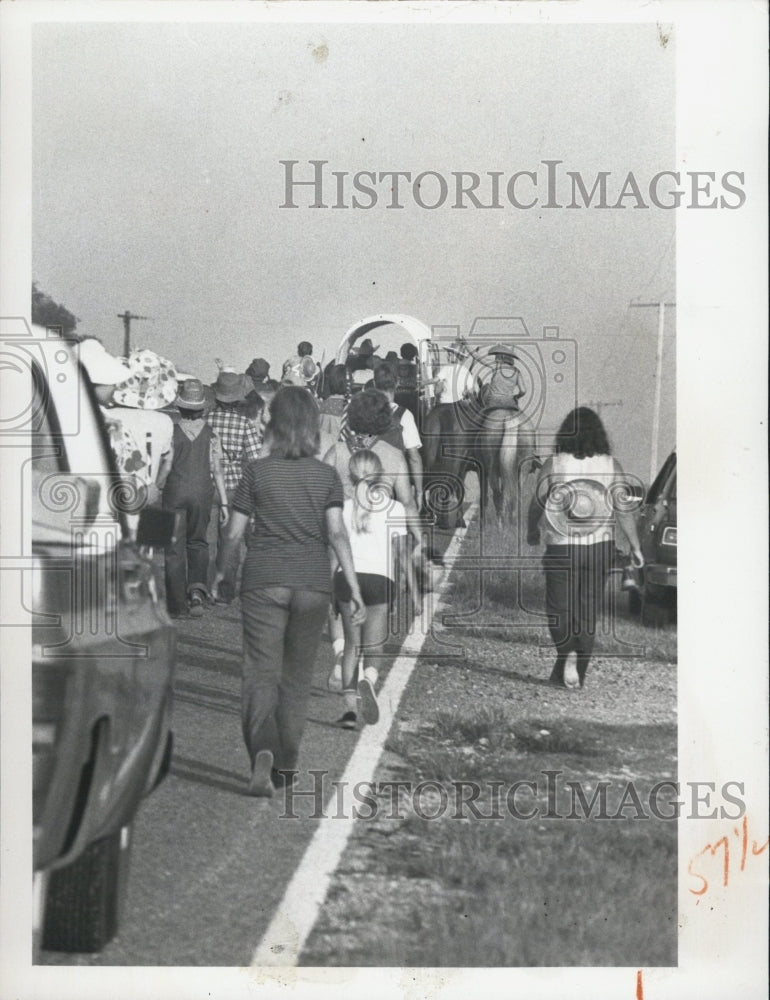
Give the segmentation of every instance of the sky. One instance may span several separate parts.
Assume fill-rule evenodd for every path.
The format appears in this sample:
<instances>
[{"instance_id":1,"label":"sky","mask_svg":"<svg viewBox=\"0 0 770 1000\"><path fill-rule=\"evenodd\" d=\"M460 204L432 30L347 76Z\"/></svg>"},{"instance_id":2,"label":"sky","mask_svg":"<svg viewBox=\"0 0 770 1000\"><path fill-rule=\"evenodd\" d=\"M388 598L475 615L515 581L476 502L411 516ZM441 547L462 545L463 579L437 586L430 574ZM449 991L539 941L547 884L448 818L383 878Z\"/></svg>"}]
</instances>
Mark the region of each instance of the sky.
<instances>
[{"instance_id":1,"label":"sky","mask_svg":"<svg viewBox=\"0 0 770 1000\"><path fill-rule=\"evenodd\" d=\"M674 168L674 39L663 45L656 25L224 24L37 24L33 30L33 275L42 289L80 317L79 332L98 336L117 354L122 348L122 311L150 317L132 325L133 345L151 347L207 382L216 377L215 357L242 370L256 355L268 358L275 371L302 338L313 342L316 357L330 360L348 327L371 314L399 313L468 333L475 317L521 317L535 339L546 326L558 326L561 338L575 344L577 401L601 404L616 453L626 467L648 481L658 319L655 308L629 308L629 302L675 301L675 213L655 208L591 209L545 208L545 160L562 160L561 171L578 171L589 189L599 171L608 171L612 204L630 170L644 192L652 175ZM490 172L535 171L541 203L530 209L452 208L453 194L436 210L421 208L408 193L402 209L387 209L389 182L377 184L378 202L372 209L311 209L309 188L296 189L296 210L286 207L284 160L297 160L297 177L311 178L310 160L327 160L325 201L336 200L331 172L434 171L451 182L453 170L480 174L479 200L490 201ZM675 308L666 312L659 461L675 444ZM376 339L386 351L406 339L395 329ZM425 202L437 199L436 177L425 180ZM525 177L516 189L523 203L532 191ZM351 178L347 175L343 203L351 204Z\"/></svg>"}]
</instances>

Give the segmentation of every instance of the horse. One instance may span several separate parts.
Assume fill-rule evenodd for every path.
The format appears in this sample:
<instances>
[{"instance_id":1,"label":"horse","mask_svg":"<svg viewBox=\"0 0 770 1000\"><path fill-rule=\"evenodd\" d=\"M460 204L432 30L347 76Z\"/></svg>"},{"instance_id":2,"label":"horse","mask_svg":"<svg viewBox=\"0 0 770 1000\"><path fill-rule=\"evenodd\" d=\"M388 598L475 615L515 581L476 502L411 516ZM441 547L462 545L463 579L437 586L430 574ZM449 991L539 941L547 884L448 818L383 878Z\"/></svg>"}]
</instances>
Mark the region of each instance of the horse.
<instances>
[{"instance_id":1,"label":"horse","mask_svg":"<svg viewBox=\"0 0 770 1000\"><path fill-rule=\"evenodd\" d=\"M482 467L481 492L482 509L486 507L487 491L491 491L494 508L499 524L515 524L520 491L520 475L532 470L526 468L532 464L536 465L535 434L532 426L528 419L517 410L492 409L484 413L481 427L477 434L473 453Z\"/></svg>"},{"instance_id":2,"label":"horse","mask_svg":"<svg viewBox=\"0 0 770 1000\"><path fill-rule=\"evenodd\" d=\"M427 511L435 515L437 527L450 530L464 526L462 507L464 496L464 481L468 471L475 470L479 476L481 509L484 514L488 508L488 496L490 492L498 521L512 523L516 516L519 493L519 477L526 463L535 458L535 435L531 424L520 412L507 410L484 410L476 399L467 399L460 402L439 404L426 415L422 429L424 467L424 500Z\"/></svg>"},{"instance_id":3,"label":"horse","mask_svg":"<svg viewBox=\"0 0 770 1000\"><path fill-rule=\"evenodd\" d=\"M481 476L481 468L474 458L475 447L479 426L475 408L470 401L439 403L425 415L420 428L423 446L424 480L424 505L428 513L435 515L437 527L450 530L465 526L462 511L464 496L464 480L467 472L474 468Z\"/></svg>"}]
</instances>

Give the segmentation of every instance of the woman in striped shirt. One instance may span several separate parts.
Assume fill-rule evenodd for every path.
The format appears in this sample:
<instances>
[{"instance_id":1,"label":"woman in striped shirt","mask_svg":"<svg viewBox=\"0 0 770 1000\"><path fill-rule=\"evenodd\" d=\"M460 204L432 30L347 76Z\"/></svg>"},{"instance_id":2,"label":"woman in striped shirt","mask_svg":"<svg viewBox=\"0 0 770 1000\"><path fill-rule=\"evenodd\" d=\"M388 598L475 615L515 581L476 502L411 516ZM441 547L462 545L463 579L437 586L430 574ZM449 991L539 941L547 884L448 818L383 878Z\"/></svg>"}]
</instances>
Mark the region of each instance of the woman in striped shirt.
<instances>
[{"instance_id":1,"label":"woman in striped shirt","mask_svg":"<svg viewBox=\"0 0 770 1000\"><path fill-rule=\"evenodd\" d=\"M270 454L247 465L233 497L230 527L224 551L218 555L213 591L216 596L231 549L243 536L251 516L255 517L240 587L243 622L242 727L252 766L249 794L265 796L273 794L274 784L293 779L305 723L313 666L330 599L329 545L332 549L351 590L354 620L363 624L366 613L353 563L349 540L342 518L343 490L337 470L313 457L319 449L319 421L317 403L306 389L288 386L280 389L272 401L266 435Z\"/></svg>"}]
</instances>

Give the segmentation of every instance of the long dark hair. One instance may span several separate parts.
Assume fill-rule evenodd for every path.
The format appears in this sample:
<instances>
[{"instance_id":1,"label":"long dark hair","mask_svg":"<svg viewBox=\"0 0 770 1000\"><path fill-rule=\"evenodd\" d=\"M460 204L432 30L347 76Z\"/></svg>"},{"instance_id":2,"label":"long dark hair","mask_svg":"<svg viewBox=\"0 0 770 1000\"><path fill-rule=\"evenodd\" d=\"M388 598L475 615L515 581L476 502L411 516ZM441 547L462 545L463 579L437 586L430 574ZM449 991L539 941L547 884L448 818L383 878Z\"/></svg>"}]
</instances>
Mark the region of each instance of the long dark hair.
<instances>
[{"instance_id":1,"label":"long dark hair","mask_svg":"<svg viewBox=\"0 0 770 1000\"><path fill-rule=\"evenodd\" d=\"M293 459L316 456L320 448L319 414L317 404L310 392L305 388L293 386L284 386L277 391L270 405L270 418L266 430L271 456L288 459Z\"/></svg>"},{"instance_id":2,"label":"long dark hair","mask_svg":"<svg viewBox=\"0 0 770 1000\"><path fill-rule=\"evenodd\" d=\"M556 436L555 449L556 453L568 453L579 459L601 455L609 455L611 451L606 431L598 413L587 407L578 407L570 412L562 423Z\"/></svg>"}]
</instances>

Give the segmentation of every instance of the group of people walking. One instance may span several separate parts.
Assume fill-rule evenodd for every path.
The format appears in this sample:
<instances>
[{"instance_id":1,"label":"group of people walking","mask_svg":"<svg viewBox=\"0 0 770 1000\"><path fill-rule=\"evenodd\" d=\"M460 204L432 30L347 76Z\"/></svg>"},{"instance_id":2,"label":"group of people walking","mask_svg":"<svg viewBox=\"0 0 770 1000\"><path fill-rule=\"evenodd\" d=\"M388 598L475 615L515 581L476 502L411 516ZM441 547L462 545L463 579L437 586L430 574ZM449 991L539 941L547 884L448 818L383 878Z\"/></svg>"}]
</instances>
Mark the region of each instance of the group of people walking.
<instances>
[{"instance_id":1,"label":"group of people walking","mask_svg":"<svg viewBox=\"0 0 770 1000\"><path fill-rule=\"evenodd\" d=\"M100 402L119 471L133 478L144 501L174 512L178 527L165 555L167 603L171 617L200 617L213 602L231 603L240 576L240 604L243 628L242 729L251 764L249 794L265 797L294 777L305 722L313 667L325 623L329 620L336 664L328 685L343 695L342 728L378 721L377 664L388 636L388 614L403 573L419 614L419 599L412 563L423 542L421 441L414 414L398 397L412 391L404 366L416 366L416 350L374 363L376 347L365 340L346 365L320 368L304 340L284 366L280 383L270 379L266 359L255 359L244 374L223 367L210 387L195 377L181 377L170 362L146 350L124 359L112 358L98 341L83 341L80 354ZM544 463L529 513L528 543L545 542L546 607L557 658L549 681L565 688L584 684L603 590L615 554L614 523L626 534L635 563L642 564L633 514L614 509L595 484L615 485L624 474L611 454L602 422L592 410L580 408L567 417L556 439L555 453ZM522 390L512 349L499 345L481 360L493 370L486 394L489 408L516 406ZM456 372L439 379L442 391L459 385Z\"/></svg>"}]
</instances>

